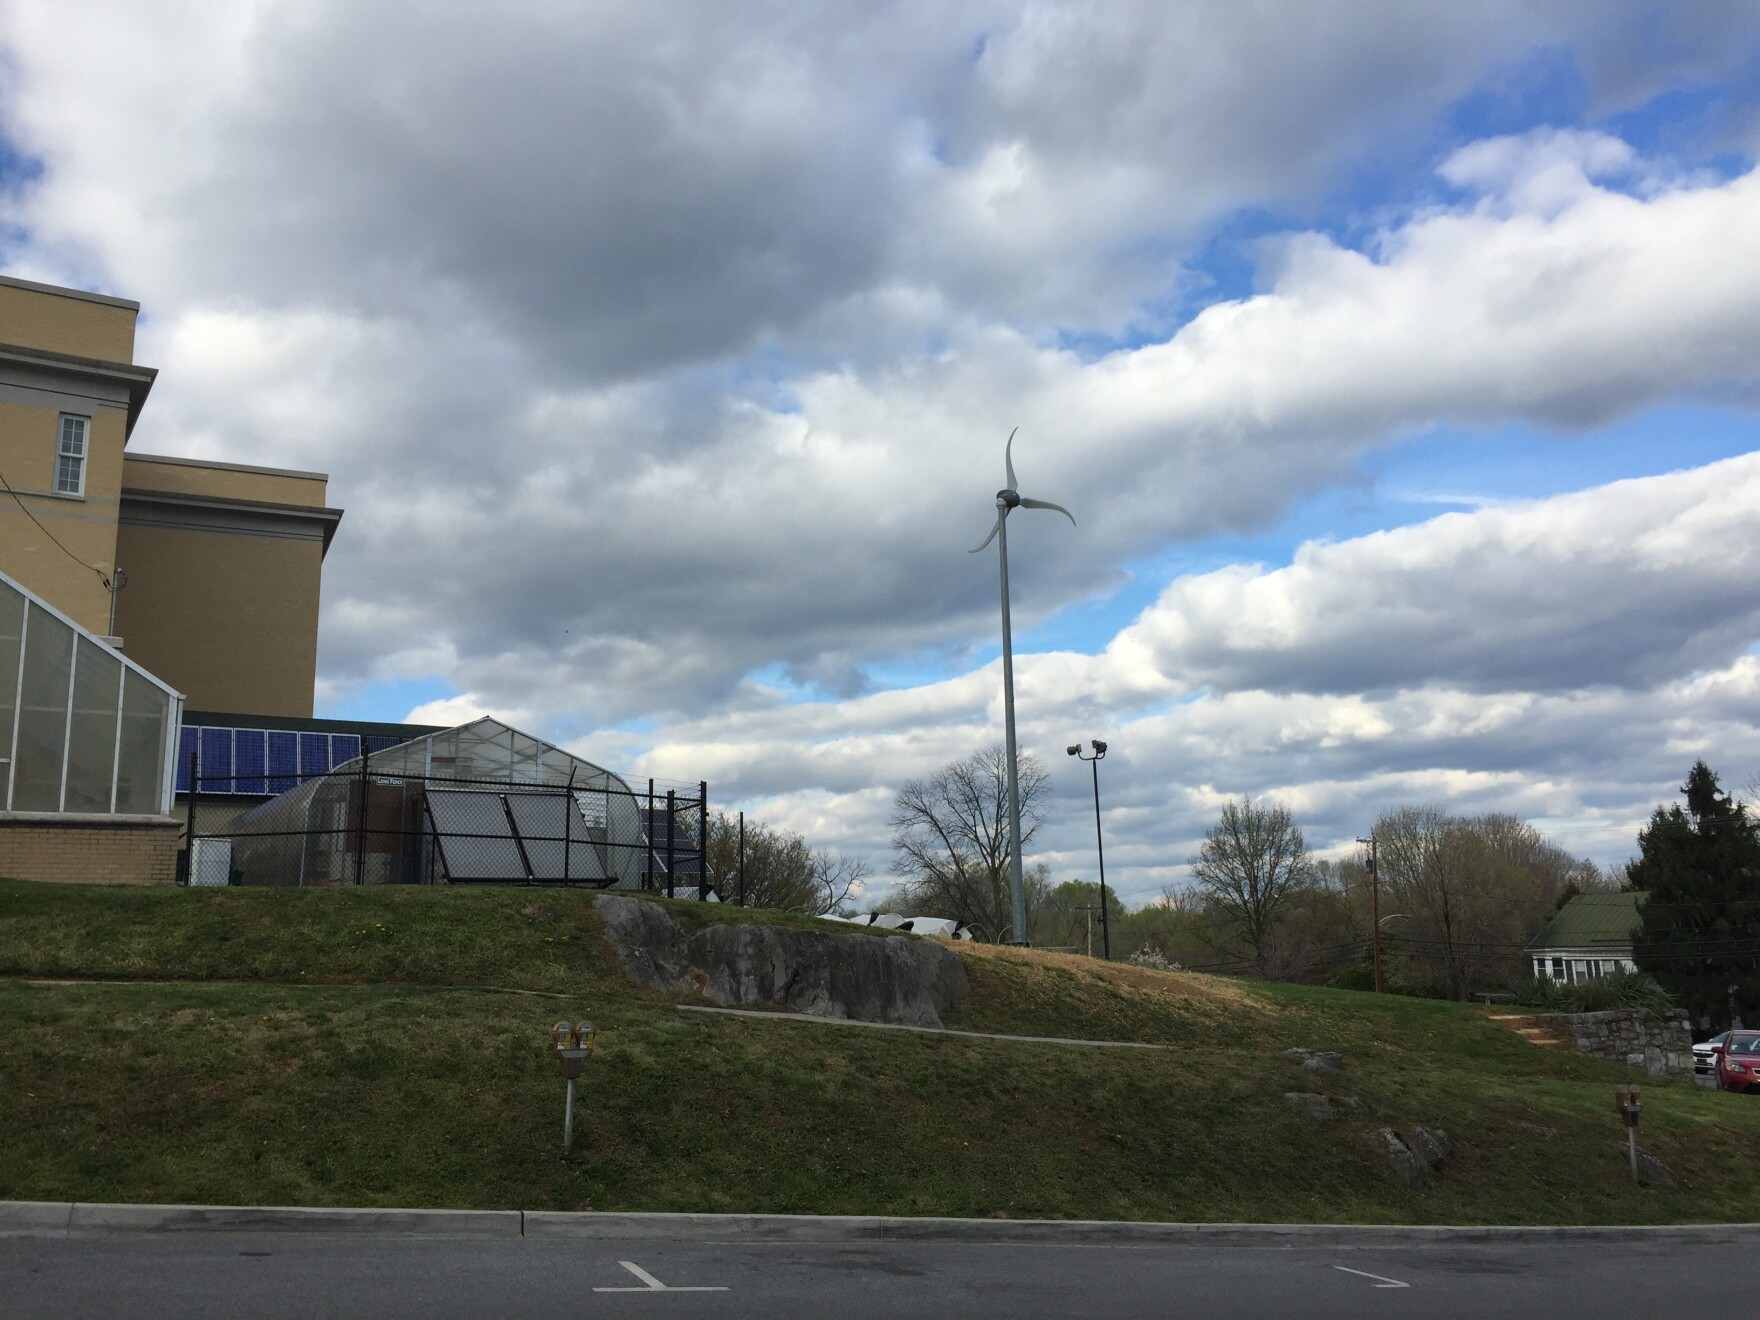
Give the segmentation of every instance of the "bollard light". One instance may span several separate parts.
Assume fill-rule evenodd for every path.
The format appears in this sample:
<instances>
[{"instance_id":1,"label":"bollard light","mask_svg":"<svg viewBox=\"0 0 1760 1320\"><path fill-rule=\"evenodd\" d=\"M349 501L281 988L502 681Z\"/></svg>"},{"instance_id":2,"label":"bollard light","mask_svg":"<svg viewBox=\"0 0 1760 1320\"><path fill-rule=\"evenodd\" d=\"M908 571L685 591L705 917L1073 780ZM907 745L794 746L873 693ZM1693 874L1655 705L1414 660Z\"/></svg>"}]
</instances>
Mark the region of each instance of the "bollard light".
<instances>
[{"instance_id":1,"label":"bollard light","mask_svg":"<svg viewBox=\"0 0 1760 1320\"><path fill-rule=\"evenodd\" d=\"M1628 1150L1634 1183L1639 1180L1639 1166L1636 1134L1642 1109L1641 1089L1638 1085L1625 1086L1615 1086L1616 1107L1625 1124L1628 1138Z\"/></svg>"}]
</instances>

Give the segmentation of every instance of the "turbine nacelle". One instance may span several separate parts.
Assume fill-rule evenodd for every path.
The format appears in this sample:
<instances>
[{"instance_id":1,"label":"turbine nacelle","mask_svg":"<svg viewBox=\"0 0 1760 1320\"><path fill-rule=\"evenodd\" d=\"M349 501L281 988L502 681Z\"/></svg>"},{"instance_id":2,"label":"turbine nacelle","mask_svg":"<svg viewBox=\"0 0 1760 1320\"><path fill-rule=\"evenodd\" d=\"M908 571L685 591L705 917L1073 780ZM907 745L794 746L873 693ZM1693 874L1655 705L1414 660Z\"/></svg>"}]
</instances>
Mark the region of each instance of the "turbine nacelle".
<instances>
[{"instance_id":1,"label":"turbine nacelle","mask_svg":"<svg viewBox=\"0 0 1760 1320\"><path fill-rule=\"evenodd\" d=\"M1009 484L996 494L997 519L989 534L981 544L969 553L975 554L985 549L1001 532L1004 520L1014 508L1049 510L1061 513L1076 526L1076 521L1071 513L1061 505L1020 496L1017 489L1018 484L1012 464L1012 443L1017 428L1010 435L1005 451L1005 468Z\"/></svg>"}]
</instances>

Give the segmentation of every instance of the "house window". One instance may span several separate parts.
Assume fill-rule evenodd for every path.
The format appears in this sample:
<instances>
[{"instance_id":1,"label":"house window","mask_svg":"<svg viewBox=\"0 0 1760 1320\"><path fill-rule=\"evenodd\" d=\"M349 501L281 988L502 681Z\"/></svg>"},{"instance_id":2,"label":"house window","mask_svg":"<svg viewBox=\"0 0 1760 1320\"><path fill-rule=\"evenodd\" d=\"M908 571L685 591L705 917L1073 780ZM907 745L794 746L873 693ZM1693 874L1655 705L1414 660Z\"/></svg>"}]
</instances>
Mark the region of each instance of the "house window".
<instances>
[{"instance_id":1,"label":"house window","mask_svg":"<svg viewBox=\"0 0 1760 1320\"><path fill-rule=\"evenodd\" d=\"M78 496L83 496L89 419L70 415L61 415L57 451L54 488L57 493Z\"/></svg>"},{"instance_id":2,"label":"house window","mask_svg":"<svg viewBox=\"0 0 1760 1320\"><path fill-rule=\"evenodd\" d=\"M1564 958L1554 957L1552 961L1552 979L1562 982L1566 979L1566 967Z\"/></svg>"}]
</instances>

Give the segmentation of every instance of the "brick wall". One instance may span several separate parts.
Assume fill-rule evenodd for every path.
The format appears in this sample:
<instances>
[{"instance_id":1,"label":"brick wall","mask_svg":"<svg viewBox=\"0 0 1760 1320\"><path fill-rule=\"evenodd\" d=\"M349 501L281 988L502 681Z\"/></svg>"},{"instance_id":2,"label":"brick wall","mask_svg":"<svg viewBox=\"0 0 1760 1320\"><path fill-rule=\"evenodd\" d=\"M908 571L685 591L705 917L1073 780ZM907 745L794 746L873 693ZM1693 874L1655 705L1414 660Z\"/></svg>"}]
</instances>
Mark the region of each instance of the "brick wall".
<instances>
[{"instance_id":1,"label":"brick wall","mask_svg":"<svg viewBox=\"0 0 1760 1320\"><path fill-rule=\"evenodd\" d=\"M0 813L0 876L34 881L95 884L175 884L182 821L174 817L138 816L76 816L29 813Z\"/></svg>"}]
</instances>

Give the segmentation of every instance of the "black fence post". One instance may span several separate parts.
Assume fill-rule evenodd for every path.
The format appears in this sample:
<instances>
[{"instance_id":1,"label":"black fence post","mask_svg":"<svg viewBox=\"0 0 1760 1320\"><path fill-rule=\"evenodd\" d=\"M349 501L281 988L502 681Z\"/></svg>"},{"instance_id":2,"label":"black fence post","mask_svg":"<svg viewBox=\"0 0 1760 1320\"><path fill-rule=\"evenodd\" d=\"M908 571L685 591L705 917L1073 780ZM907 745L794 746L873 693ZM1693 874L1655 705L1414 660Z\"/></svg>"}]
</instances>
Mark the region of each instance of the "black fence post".
<instances>
[{"instance_id":1,"label":"black fence post","mask_svg":"<svg viewBox=\"0 0 1760 1320\"><path fill-rule=\"evenodd\" d=\"M199 778L199 734L191 753L189 789L187 800L187 818L184 863L184 885L194 885L194 866L193 845L196 837L196 819Z\"/></svg>"},{"instance_id":2,"label":"black fence post","mask_svg":"<svg viewBox=\"0 0 1760 1320\"><path fill-rule=\"evenodd\" d=\"M368 759L363 754L359 795L359 822L356 839L355 860L355 882L358 886L363 883L364 859L367 828L368 790Z\"/></svg>"},{"instance_id":3,"label":"black fence post","mask_svg":"<svg viewBox=\"0 0 1760 1320\"><path fill-rule=\"evenodd\" d=\"M699 781L699 804L698 895L699 901L706 901L709 893L709 880L707 866L708 818L707 813L707 781Z\"/></svg>"},{"instance_id":4,"label":"black fence post","mask_svg":"<svg viewBox=\"0 0 1760 1320\"><path fill-rule=\"evenodd\" d=\"M652 837L655 826L655 790L654 781L651 777L648 784L647 810L644 833L647 843L647 850L644 873L643 889L646 891L652 888L652 871L655 860L655 851Z\"/></svg>"},{"instance_id":5,"label":"black fence post","mask_svg":"<svg viewBox=\"0 0 1760 1320\"><path fill-rule=\"evenodd\" d=\"M665 861L666 869L666 891L668 899L675 898L675 830L676 815L675 790L668 789L666 796L666 810L667 832Z\"/></svg>"},{"instance_id":6,"label":"black fence post","mask_svg":"<svg viewBox=\"0 0 1760 1320\"><path fill-rule=\"evenodd\" d=\"M743 908L746 904L745 836L745 825L743 809L738 815L738 905Z\"/></svg>"},{"instance_id":7,"label":"black fence post","mask_svg":"<svg viewBox=\"0 0 1760 1320\"><path fill-rule=\"evenodd\" d=\"M562 875L564 883L573 882L570 868L571 856L572 823L575 806L573 795L573 785L577 768L571 761L569 780L565 792L563 805L564 853L564 864Z\"/></svg>"}]
</instances>

